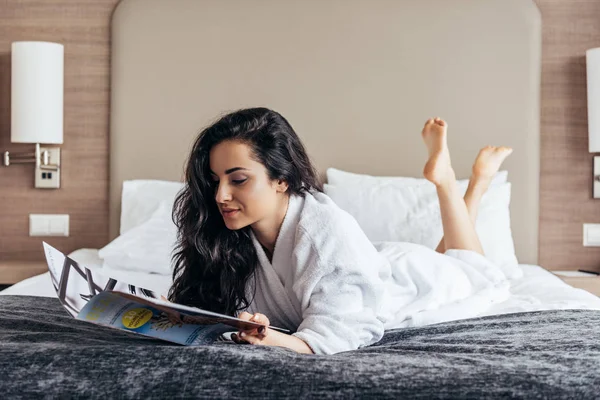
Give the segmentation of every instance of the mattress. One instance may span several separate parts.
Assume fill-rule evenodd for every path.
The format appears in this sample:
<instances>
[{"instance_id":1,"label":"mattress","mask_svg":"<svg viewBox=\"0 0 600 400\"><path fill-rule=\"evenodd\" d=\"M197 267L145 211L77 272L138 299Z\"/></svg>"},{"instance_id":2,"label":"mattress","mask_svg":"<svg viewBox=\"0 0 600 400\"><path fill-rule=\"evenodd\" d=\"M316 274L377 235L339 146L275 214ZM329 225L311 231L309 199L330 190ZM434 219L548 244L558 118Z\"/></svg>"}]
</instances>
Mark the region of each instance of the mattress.
<instances>
[{"instance_id":1,"label":"mattress","mask_svg":"<svg viewBox=\"0 0 600 400\"><path fill-rule=\"evenodd\" d=\"M523 272L523 277L511 281L511 295L508 300L493 306L480 316L559 309L595 309L600 310L600 298L584 290L571 287L559 278L540 266L525 264L519 265ZM172 282L171 276L120 270L102 267L102 261L98 256L98 249L79 249L68 255L81 265L91 269L102 268L103 274L128 283L158 292L166 296ZM0 295L25 295L51 297L57 297L50 279L49 272L26 279L0 292Z\"/></svg>"}]
</instances>

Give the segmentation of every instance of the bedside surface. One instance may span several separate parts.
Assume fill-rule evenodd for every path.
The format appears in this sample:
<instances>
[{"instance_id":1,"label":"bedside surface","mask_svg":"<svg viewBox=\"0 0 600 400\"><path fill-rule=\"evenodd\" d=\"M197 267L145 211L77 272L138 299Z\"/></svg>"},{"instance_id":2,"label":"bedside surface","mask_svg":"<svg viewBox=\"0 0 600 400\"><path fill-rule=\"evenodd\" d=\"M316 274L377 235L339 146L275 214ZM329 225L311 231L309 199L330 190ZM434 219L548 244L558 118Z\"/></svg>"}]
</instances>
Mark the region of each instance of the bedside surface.
<instances>
[{"instance_id":1,"label":"bedside surface","mask_svg":"<svg viewBox=\"0 0 600 400\"><path fill-rule=\"evenodd\" d=\"M44 273L48 271L48 267L45 261L0 261L0 284L13 284L30 277Z\"/></svg>"},{"instance_id":2,"label":"bedside surface","mask_svg":"<svg viewBox=\"0 0 600 400\"><path fill-rule=\"evenodd\" d=\"M577 271L550 271L555 275L571 286L585 290L595 295L600 297L600 276L597 275L581 273Z\"/></svg>"}]
</instances>

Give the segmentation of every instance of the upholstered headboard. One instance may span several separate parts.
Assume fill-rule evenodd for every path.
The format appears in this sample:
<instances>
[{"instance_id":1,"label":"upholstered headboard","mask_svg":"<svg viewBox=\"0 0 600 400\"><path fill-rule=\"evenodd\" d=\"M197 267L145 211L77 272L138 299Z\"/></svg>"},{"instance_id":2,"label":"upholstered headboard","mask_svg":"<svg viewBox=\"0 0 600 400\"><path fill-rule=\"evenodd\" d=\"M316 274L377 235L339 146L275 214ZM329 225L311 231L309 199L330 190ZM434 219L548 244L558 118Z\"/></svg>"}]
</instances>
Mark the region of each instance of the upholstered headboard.
<instances>
[{"instance_id":1,"label":"upholstered headboard","mask_svg":"<svg viewBox=\"0 0 600 400\"><path fill-rule=\"evenodd\" d=\"M327 0L313 1L251 0L124 0L117 7L112 22L112 87L110 153L110 238L118 234L122 180L141 178L180 180L190 146L200 130L225 112L245 107L266 106L283 114L301 137L321 172L331 166L354 172L382 175L420 176L427 155L419 133L425 120L432 116L441 116L449 122L449 145L457 177L467 178L478 150L486 144L511 146L516 150L505 164L512 186L511 218L517 254L521 263L537 263L538 251L539 150L539 108L541 56L541 18L537 8L531 0Z\"/></svg>"}]
</instances>

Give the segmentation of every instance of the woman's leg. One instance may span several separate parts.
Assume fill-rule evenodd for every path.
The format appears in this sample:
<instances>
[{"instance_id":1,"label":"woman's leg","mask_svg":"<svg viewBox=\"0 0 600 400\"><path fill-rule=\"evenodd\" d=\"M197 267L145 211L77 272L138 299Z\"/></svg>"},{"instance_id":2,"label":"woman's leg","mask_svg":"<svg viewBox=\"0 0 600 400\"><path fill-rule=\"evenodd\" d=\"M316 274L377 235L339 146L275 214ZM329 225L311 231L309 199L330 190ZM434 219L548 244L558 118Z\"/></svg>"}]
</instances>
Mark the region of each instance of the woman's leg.
<instances>
[{"instance_id":1,"label":"woman's leg","mask_svg":"<svg viewBox=\"0 0 600 400\"><path fill-rule=\"evenodd\" d=\"M466 205L471 222L474 227L477 217L479 205L484 194L487 190L490 184L492 179L499 169L504 160L514 151L508 147L503 147L485 146L479 153L474 163L467 190L464 197L464 201ZM445 253L446 247L443 237L435 250L441 253Z\"/></svg>"},{"instance_id":2,"label":"woman's leg","mask_svg":"<svg viewBox=\"0 0 600 400\"><path fill-rule=\"evenodd\" d=\"M429 152L429 159L424 168L424 176L435 185L439 200L446 249L460 249L469 250L483 254L482 248L474 227L471 222L465 202L460 194L452 167L447 142L447 124L439 118L427 120L422 132L422 136Z\"/></svg>"}]
</instances>

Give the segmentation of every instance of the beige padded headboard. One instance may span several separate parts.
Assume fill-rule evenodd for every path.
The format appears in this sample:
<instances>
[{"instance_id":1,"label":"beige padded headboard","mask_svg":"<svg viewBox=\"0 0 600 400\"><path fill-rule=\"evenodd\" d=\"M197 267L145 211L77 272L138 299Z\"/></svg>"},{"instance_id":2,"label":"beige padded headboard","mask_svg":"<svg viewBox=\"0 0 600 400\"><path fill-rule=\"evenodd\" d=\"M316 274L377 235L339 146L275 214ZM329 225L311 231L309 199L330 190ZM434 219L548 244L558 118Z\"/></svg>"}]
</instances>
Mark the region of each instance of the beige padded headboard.
<instances>
[{"instance_id":1,"label":"beige padded headboard","mask_svg":"<svg viewBox=\"0 0 600 400\"><path fill-rule=\"evenodd\" d=\"M284 114L302 139L321 172L331 166L361 174L420 176L427 155L419 133L426 118L440 116L449 122L449 146L457 177L467 178L478 150L486 144L511 146L516 150L505 164L512 186L511 217L517 255L521 263L537 263L538 251L539 144L541 45L541 16L531 0L124 0L117 7L112 22L112 84L110 158L110 239L118 234L122 180L148 178L181 181L184 163L191 145L200 130L223 113L244 107L265 106Z\"/></svg>"}]
</instances>

